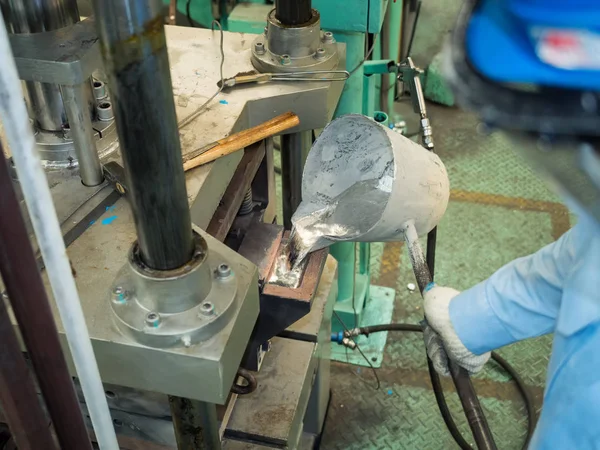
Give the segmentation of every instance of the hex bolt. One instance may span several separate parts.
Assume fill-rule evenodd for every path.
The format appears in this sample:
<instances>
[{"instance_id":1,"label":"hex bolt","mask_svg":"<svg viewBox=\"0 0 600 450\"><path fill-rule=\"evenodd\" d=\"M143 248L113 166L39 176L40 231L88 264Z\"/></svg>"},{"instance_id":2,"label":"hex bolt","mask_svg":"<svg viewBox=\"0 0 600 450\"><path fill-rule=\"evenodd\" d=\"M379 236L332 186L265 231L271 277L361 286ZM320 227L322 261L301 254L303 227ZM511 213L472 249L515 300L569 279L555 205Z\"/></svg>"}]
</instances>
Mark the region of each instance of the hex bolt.
<instances>
[{"instance_id":1,"label":"hex bolt","mask_svg":"<svg viewBox=\"0 0 600 450\"><path fill-rule=\"evenodd\" d=\"M146 324L151 327L153 328L157 328L160 324L160 317L159 313L151 312L146 315Z\"/></svg>"},{"instance_id":2,"label":"hex bolt","mask_svg":"<svg viewBox=\"0 0 600 450\"><path fill-rule=\"evenodd\" d=\"M96 110L98 119L101 121L109 121L113 120L114 116L111 102L105 101L101 101L97 106Z\"/></svg>"},{"instance_id":3,"label":"hex bolt","mask_svg":"<svg viewBox=\"0 0 600 450\"><path fill-rule=\"evenodd\" d=\"M113 302L118 303L125 303L127 299L127 293L125 289L121 286L115 286L112 291L112 298Z\"/></svg>"},{"instance_id":4,"label":"hex bolt","mask_svg":"<svg viewBox=\"0 0 600 450\"><path fill-rule=\"evenodd\" d=\"M325 58L326 54L326 53L325 49L321 48L319 48L316 50L315 57L317 59L321 59Z\"/></svg>"},{"instance_id":5,"label":"hex bolt","mask_svg":"<svg viewBox=\"0 0 600 450\"><path fill-rule=\"evenodd\" d=\"M215 308L213 303L209 302L204 302L200 307L200 314L206 316L210 316L214 314L215 312Z\"/></svg>"},{"instance_id":6,"label":"hex bolt","mask_svg":"<svg viewBox=\"0 0 600 450\"><path fill-rule=\"evenodd\" d=\"M107 97L107 93L105 84L101 81L97 80L93 80L93 87L94 95L96 100L101 100L106 98Z\"/></svg>"},{"instance_id":7,"label":"hex bolt","mask_svg":"<svg viewBox=\"0 0 600 450\"><path fill-rule=\"evenodd\" d=\"M232 271L230 267L226 263L222 263L217 267L216 274L218 278L223 279L229 277L232 273Z\"/></svg>"},{"instance_id":8,"label":"hex bolt","mask_svg":"<svg viewBox=\"0 0 600 450\"><path fill-rule=\"evenodd\" d=\"M256 53L260 55L264 54L266 52L265 47L263 42L257 42L254 44L254 48L255 52Z\"/></svg>"},{"instance_id":9,"label":"hex bolt","mask_svg":"<svg viewBox=\"0 0 600 450\"><path fill-rule=\"evenodd\" d=\"M291 64L291 58L289 55L285 54L280 56L280 63L283 65L287 65Z\"/></svg>"},{"instance_id":10,"label":"hex bolt","mask_svg":"<svg viewBox=\"0 0 600 450\"><path fill-rule=\"evenodd\" d=\"M332 32L325 32L323 35L323 41L330 43L334 42L334 37Z\"/></svg>"}]
</instances>

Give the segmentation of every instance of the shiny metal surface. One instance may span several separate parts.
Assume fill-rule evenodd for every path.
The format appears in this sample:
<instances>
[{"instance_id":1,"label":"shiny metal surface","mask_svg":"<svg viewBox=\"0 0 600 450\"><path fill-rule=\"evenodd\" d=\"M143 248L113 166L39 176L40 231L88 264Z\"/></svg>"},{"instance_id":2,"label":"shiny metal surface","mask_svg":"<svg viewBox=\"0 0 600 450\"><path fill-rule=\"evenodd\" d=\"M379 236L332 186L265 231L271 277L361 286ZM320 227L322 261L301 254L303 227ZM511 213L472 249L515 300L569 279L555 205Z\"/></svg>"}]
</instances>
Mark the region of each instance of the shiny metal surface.
<instances>
[{"instance_id":1,"label":"shiny metal surface","mask_svg":"<svg viewBox=\"0 0 600 450\"><path fill-rule=\"evenodd\" d=\"M283 223L286 229L290 230L292 226L291 218L302 200L302 175L305 162L312 145L312 130L305 131L281 136L281 158L282 180Z\"/></svg>"},{"instance_id":2,"label":"shiny metal surface","mask_svg":"<svg viewBox=\"0 0 600 450\"><path fill-rule=\"evenodd\" d=\"M83 184L87 186L96 186L102 183L104 178L98 152L96 148L95 134L89 112L91 100L87 94L89 87L89 83L85 83L73 86L69 86L65 85L61 86L61 90L64 106L68 116L68 123L76 154L79 166L79 172Z\"/></svg>"},{"instance_id":3,"label":"shiny metal surface","mask_svg":"<svg viewBox=\"0 0 600 450\"><path fill-rule=\"evenodd\" d=\"M76 0L49 0L45 1L33 0L1 0L0 5L9 33L18 34L30 34L56 30L74 24L80 20ZM58 86L34 81L28 81L24 83L27 101L31 116L39 127L44 130L59 131L66 122L66 116Z\"/></svg>"}]
</instances>

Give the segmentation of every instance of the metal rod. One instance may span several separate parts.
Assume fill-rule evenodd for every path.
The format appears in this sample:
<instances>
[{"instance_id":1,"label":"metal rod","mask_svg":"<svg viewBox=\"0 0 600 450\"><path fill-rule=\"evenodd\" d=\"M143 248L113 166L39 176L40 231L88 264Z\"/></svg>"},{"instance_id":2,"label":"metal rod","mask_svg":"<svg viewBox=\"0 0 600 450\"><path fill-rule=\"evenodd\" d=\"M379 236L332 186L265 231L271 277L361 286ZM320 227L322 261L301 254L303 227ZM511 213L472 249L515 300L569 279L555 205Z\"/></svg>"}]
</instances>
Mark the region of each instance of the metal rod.
<instances>
[{"instance_id":1,"label":"metal rod","mask_svg":"<svg viewBox=\"0 0 600 450\"><path fill-rule=\"evenodd\" d=\"M84 185L89 186L96 186L102 183L104 179L103 172L98 153L96 147L93 127L89 113L89 107L85 84L81 84L74 86L61 85L61 91L64 105L67 115L70 129L74 144L79 166L80 176Z\"/></svg>"},{"instance_id":2,"label":"metal rod","mask_svg":"<svg viewBox=\"0 0 600 450\"><path fill-rule=\"evenodd\" d=\"M311 0L276 0L275 2L276 18L284 25L292 26L301 25L309 21L312 17L312 13Z\"/></svg>"},{"instance_id":3,"label":"metal rod","mask_svg":"<svg viewBox=\"0 0 600 450\"><path fill-rule=\"evenodd\" d=\"M45 262L48 276L65 332L74 364L81 382L84 395L96 436L101 450L118 450L118 445L100 376L67 253L64 244L62 234L45 174L40 163L32 130L21 94L20 83L4 23L0 20L0 60L3 64L0 74L0 117L3 123L5 134L11 150L17 173L42 256Z\"/></svg>"},{"instance_id":4,"label":"metal rod","mask_svg":"<svg viewBox=\"0 0 600 450\"><path fill-rule=\"evenodd\" d=\"M479 450L496 450L496 446L493 439L492 434L472 383L469 374L466 370L450 360L450 371L454 384L476 444ZM420 244L418 235L413 223L408 223L405 229L405 240L413 269L421 294L429 284L433 281L428 267Z\"/></svg>"},{"instance_id":5,"label":"metal rod","mask_svg":"<svg viewBox=\"0 0 600 450\"><path fill-rule=\"evenodd\" d=\"M10 430L20 450L56 450L49 428L49 423L46 418L35 390L35 386L28 368L19 346L15 331L9 317L4 301L0 298L0 402L8 422Z\"/></svg>"},{"instance_id":6,"label":"metal rod","mask_svg":"<svg viewBox=\"0 0 600 450\"><path fill-rule=\"evenodd\" d=\"M177 444L178 450L221 450L220 434L216 408L214 404L178 397L170 396L169 400Z\"/></svg>"},{"instance_id":7,"label":"metal rod","mask_svg":"<svg viewBox=\"0 0 600 450\"><path fill-rule=\"evenodd\" d=\"M182 266L191 259L193 248L191 221L187 197L180 144L163 22L165 17L161 0L94 0L94 6L117 127L122 155L130 189L130 201L135 221L139 245L144 263L153 269L168 270Z\"/></svg>"},{"instance_id":8,"label":"metal rod","mask_svg":"<svg viewBox=\"0 0 600 450\"><path fill-rule=\"evenodd\" d=\"M36 33L55 30L74 24L80 20L79 12L76 0L2 0L0 3L9 33L17 34L26 33ZM26 98L29 105L30 113L37 126L44 130L53 131L60 131L67 122L66 114L61 97L59 85L30 81L24 82ZM91 87L88 93L91 97Z\"/></svg>"},{"instance_id":9,"label":"metal rod","mask_svg":"<svg viewBox=\"0 0 600 450\"><path fill-rule=\"evenodd\" d=\"M283 222L286 229L291 229L291 218L302 200L302 176L305 162L312 145L312 130L309 130L281 136L281 152L282 186Z\"/></svg>"},{"instance_id":10,"label":"metal rod","mask_svg":"<svg viewBox=\"0 0 600 450\"><path fill-rule=\"evenodd\" d=\"M91 444L64 356L61 347L54 319L42 280L37 268L37 264L7 165L3 156L0 165L0 212L0 272L17 322L32 363L61 447L65 449L92 450ZM3 148L0 143L0 156Z\"/></svg>"}]
</instances>

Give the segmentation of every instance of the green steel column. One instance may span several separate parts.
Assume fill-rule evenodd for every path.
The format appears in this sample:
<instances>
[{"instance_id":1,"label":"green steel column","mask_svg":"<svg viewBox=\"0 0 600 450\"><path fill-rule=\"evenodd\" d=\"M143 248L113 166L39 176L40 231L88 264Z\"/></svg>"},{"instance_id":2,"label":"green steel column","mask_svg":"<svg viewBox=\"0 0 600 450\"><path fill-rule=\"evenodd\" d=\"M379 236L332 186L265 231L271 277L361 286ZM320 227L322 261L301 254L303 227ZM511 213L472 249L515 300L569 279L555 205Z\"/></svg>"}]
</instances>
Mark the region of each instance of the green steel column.
<instances>
[{"instance_id":1,"label":"green steel column","mask_svg":"<svg viewBox=\"0 0 600 450\"><path fill-rule=\"evenodd\" d=\"M356 274L356 244L349 242L335 244L331 248L331 253L338 262L338 291L337 304L335 308L342 320L349 326L353 326L358 323L364 304L366 289L368 285L368 275ZM346 44L346 66L347 70L354 73L346 82L341 98L335 113L335 117L351 113L363 113L364 71L362 66L355 70L362 62L365 54L365 34L352 32L346 33L335 30L334 35L337 40ZM367 285L363 282L367 277Z\"/></svg>"},{"instance_id":2,"label":"green steel column","mask_svg":"<svg viewBox=\"0 0 600 450\"><path fill-rule=\"evenodd\" d=\"M346 82L343 90L342 95L335 112L334 117L338 117L345 114L354 113L362 113L363 89L363 77L364 72L363 67L359 67ZM346 69L351 72L362 62L365 52L365 34L357 32L347 32L334 31L334 36L337 41L342 42L346 44Z\"/></svg>"},{"instance_id":3,"label":"green steel column","mask_svg":"<svg viewBox=\"0 0 600 450\"><path fill-rule=\"evenodd\" d=\"M403 0L389 2L388 8L383 27L386 37L386 41L383 47L383 58L399 62L400 54L403 4ZM395 122L394 109L394 93L395 74L382 75L383 90L381 97L381 110L387 112L390 118L390 121Z\"/></svg>"}]
</instances>

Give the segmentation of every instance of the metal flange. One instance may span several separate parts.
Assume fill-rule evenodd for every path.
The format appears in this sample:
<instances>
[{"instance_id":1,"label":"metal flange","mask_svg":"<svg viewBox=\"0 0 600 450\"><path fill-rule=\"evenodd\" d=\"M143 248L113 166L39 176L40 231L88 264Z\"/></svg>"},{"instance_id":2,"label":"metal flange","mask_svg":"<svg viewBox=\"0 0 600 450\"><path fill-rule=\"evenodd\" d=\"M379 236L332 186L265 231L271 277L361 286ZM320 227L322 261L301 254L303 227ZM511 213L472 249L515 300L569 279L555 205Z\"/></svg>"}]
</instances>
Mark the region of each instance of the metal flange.
<instances>
[{"instance_id":1,"label":"metal flange","mask_svg":"<svg viewBox=\"0 0 600 450\"><path fill-rule=\"evenodd\" d=\"M195 250L191 261L184 266L173 270L159 271L148 268L140 259L138 244L134 243L129 253L128 261L118 274L110 292L110 303L116 325L122 333L147 346L165 348L178 346L187 347L210 338L224 327L228 322L236 296L237 286L236 275L224 259L215 252L209 252L206 241L200 235L194 233Z\"/></svg>"},{"instance_id":2,"label":"metal flange","mask_svg":"<svg viewBox=\"0 0 600 450\"><path fill-rule=\"evenodd\" d=\"M311 70L328 70L337 67L338 59L336 42L331 32L323 32L320 27L320 16L317 10L312 9L313 15L310 21L300 26L294 27L284 25L275 17L275 10L271 11L267 17L267 26L264 33L254 40L252 50L252 63L259 72L291 72Z\"/></svg>"}]
</instances>

